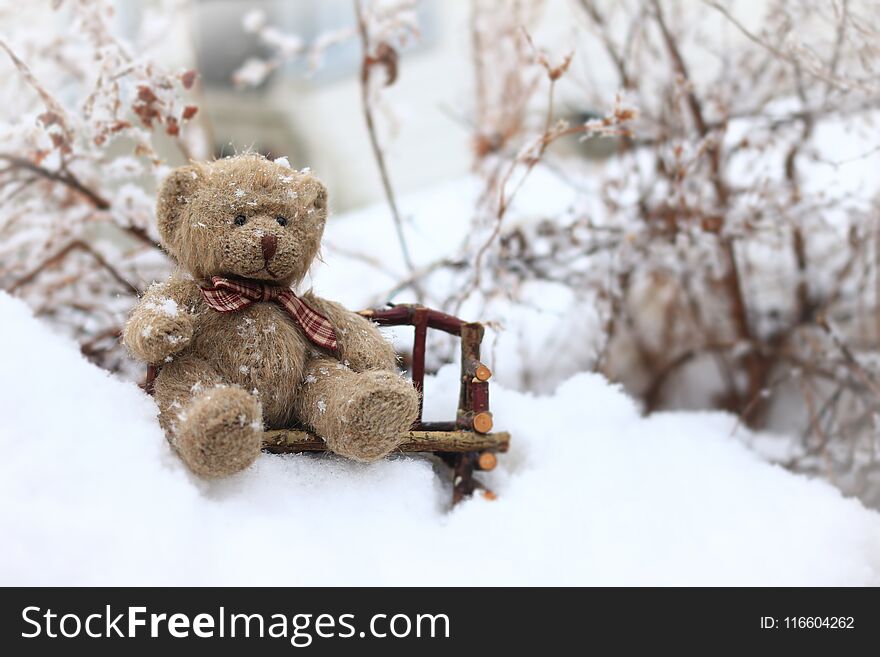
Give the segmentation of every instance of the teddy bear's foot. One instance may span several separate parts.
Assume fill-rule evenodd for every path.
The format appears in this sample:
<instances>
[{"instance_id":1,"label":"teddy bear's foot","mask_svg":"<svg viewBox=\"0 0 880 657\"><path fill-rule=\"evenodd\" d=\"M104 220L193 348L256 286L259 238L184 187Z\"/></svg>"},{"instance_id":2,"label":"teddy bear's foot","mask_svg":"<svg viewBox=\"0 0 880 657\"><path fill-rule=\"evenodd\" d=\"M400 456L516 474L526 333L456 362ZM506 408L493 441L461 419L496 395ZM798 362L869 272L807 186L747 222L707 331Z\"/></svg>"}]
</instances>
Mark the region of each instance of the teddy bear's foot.
<instances>
[{"instance_id":1,"label":"teddy bear's foot","mask_svg":"<svg viewBox=\"0 0 880 657\"><path fill-rule=\"evenodd\" d=\"M335 453L362 462L375 461L385 456L407 439L406 433L418 417L419 395L410 382L394 372L383 370L371 370L356 372L332 359L317 358L307 368L296 399L296 418L311 428L326 441L328 448Z\"/></svg>"},{"instance_id":2,"label":"teddy bear's foot","mask_svg":"<svg viewBox=\"0 0 880 657\"><path fill-rule=\"evenodd\" d=\"M337 454L362 462L371 462L382 458L406 441L405 435L417 418L419 401L418 394L410 383L394 373L382 371L370 371L359 374L357 388L341 405L339 429L325 436L329 448Z\"/></svg>"},{"instance_id":3,"label":"teddy bear's foot","mask_svg":"<svg viewBox=\"0 0 880 657\"><path fill-rule=\"evenodd\" d=\"M192 400L181 415L173 441L182 459L194 473L207 478L216 478L230 475L251 465L260 452L262 435L262 411L257 399L242 389L228 386L220 386L207 390Z\"/></svg>"}]
</instances>

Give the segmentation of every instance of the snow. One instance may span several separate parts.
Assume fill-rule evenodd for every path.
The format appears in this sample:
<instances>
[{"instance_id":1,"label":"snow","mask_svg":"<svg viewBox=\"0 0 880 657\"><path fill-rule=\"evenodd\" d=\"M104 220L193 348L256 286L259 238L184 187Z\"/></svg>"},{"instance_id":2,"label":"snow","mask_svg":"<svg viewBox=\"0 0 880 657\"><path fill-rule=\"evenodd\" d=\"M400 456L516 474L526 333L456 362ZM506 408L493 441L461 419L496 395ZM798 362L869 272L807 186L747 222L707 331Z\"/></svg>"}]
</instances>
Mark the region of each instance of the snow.
<instances>
[{"instance_id":1,"label":"snow","mask_svg":"<svg viewBox=\"0 0 880 657\"><path fill-rule=\"evenodd\" d=\"M205 482L189 474L168 447L156 421L154 402L132 383L120 380L86 362L74 344L52 333L20 302L0 291L0 343L6 346L0 367L0 585L150 585L515 584L880 585L880 517L831 487L763 462L731 435L735 419L720 413L666 413L643 418L630 398L595 374L579 374L562 383L551 396L538 396L493 386L492 401L498 427L513 432L512 449L484 479L499 497L491 502L478 497L450 511L448 484L425 458L406 456L365 466L332 456L261 456L252 469L221 482ZM450 365L426 380L426 414L433 419L444 416L456 394L457 372Z\"/></svg>"},{"instance_id":2,"label":"snow","mask_svg":"<svg viewBox=\"0 0 880 657\"><path fill-rule=\"evenodd\" d=\"M244 63L234 74L233 78L236 84L243 86L257 86L263 82L272 71L272 67L262 60L255 58L249 58Z\"/></svg>"},{"instance_id":3,"label":"snow","mask_svg":"<svg viewBox=\"0 0 880 657\"><path fill-rule=\"evenodd\" d=\"M158 311L169 317L177 317L179 311L177 302L173 299L165 297L156 299L155 301L146 304L146 308Z\"/></svg>"},{"instance_id":4,"label":"snow","mask_svg":"<svg viewBox=\"0 0 880 657\"><path fill-rule=\"evenodd\" d=\"M242 24L246 32L253 33L257 32L264 27L266 20L266 15L264 11L259 9L254 9L247 12L242 18Z\"/></svg>"}]
</instances>

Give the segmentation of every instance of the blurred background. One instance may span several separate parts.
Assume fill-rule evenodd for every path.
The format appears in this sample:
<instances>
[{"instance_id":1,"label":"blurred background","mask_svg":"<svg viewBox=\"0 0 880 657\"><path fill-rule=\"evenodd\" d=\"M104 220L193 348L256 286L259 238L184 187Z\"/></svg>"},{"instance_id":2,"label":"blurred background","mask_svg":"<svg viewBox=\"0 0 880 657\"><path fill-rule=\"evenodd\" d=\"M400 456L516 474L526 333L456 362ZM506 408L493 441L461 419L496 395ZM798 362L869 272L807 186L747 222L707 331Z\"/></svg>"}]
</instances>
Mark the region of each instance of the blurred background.
<instances>
[{"instance_id":1,"label":"blurred background","mask_svg":"<svg viewBox=\"0 0 880 657\"><path fill-rule=\"evenodd\" d=\"M739 418L733 435L764 457L794 470L825 478L870 505L880 507L880 217L878 213L880 10L872 0L419 0L61 0L20 3L0 1L0 135L0 289L23 298L47 321L76 340L87 358L120 375L138 380L144 372L119 347L118 333L137 294L174 267L157 243L153 196L158 182L175 165L252 150L315 170L330 188L331 208L322 260L305 283L354 307L415 301L490 323L489 362L503 385L547 395L576 371L597 371L626 387L647 413L680 409L723 410ZM454 360L453 345L438 339L431 346L432 368Z\"/></svg>"},{"instance_id":2,"label":"blurred background","mask_svg":"<svg viewBox=\"0 0 880 657\"><path fill-rule=\"evenodd\" d=\"M144 44L153 59L169 69L195 69L198 73L199 127L206 132L201 148L218 157L246 149L287 155L295 166L310 166L320 172L334 192L335 210L342 211L382 200L383 192L362 116L359 82L363 49L357 34L352 0L195 0L173 3L116 0L107 25L126 39ZM472 23L476 10L490 18L494 12L508 13L511 31L521 19L562 57L572 50L585 23L576 2L497 3L476 9L470 2L393 2L380 9L391 14L382 26L405 61L405 72L388 88L377 111L383 121L377 127L393 165L395 187L401 192L418 189L438 181L466 175L473 165L473 69L470 51L473 47ZM611 68L588 66L589 52L582 52L571 68L581 77L577 84L601 84L611 100L619 85ZM565 111L576 116L605 111L605 106L592 107L568 80L571 102ZM38 4L30 10L8 9L12 35L28 11L33 12L31 26L47 20ZM177 148L158 139L155 147L169 166L184 161ZM59 28L69 20L60 10L53 17ZM760 0L747 0L745 6L760 4Z\"/></svg>"}]
</instances>

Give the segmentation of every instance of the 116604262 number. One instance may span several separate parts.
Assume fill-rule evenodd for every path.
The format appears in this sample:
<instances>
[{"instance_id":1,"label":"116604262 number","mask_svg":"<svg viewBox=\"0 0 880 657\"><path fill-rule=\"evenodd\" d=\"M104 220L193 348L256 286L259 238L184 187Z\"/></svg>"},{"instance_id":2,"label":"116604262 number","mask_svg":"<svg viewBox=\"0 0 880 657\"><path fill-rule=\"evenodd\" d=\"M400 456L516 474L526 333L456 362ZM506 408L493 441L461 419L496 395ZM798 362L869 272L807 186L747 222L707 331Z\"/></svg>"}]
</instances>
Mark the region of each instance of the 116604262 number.
<instances>
[{"instance_id":1,"label":"116604262 number","mask_svg":"<svg viewBox=\"0 0 880 657\"><path fill-rule=\"evenodd\" d=\"M848 616L842 616L838 617L832 616L790 616L783 619L783 626L787 629L854 629L854 617Z\"/></svg>"}]
</instances>

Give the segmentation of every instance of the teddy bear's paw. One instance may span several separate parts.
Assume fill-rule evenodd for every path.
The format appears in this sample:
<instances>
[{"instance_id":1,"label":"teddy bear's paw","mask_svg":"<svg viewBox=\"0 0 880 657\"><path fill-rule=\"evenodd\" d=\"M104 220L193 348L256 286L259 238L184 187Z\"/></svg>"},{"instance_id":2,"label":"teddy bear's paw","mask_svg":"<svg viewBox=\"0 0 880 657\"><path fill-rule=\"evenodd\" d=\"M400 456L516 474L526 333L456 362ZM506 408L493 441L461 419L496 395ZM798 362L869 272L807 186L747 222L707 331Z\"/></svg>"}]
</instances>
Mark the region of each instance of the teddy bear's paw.
<instances>
[{"instance_id":1,"label":"teddy bear's paw","mask_svg":"<svg viewBox=\"0 0 880 657\"><path fill-rule=\"evenodd\" d=\"M406 434L417 418L419 397L410 382L391 372L374 371L362 373L357 393L345 402L340 410L343 428L339 436L327 441L334 452L361 462L369 462L381 459L408 439Z\"/></svg>"},{"instance_id":2,"label":"teddy bear's paw","mask_svg":"<svg viewBox=\"0 0 880 657\"><path fill-rule=\"evenodd\" d=\"M182 350L191 340L193 333L193 323L187 316L179 314L175 317L159 314L153 314L149 316L141 317L125 326L124 341L135 357L149 363L161 363L165 358Z\"/></svg>"},{"instance_id":3,"label":"teddy bear's paw","mask_svg":"<svg viewBox=\"0 0 880 657\"><path fill-rule=\"evenodd\" d=\"M186 409L183 422L178 428L175 443L182 458L194 473L207 478L216 478L230 475L251 465L260 452L262 436L262 409L257 399L242 389L228 386L219 386L207 390L190 402Z\"/></svg>"}]
</instances>

